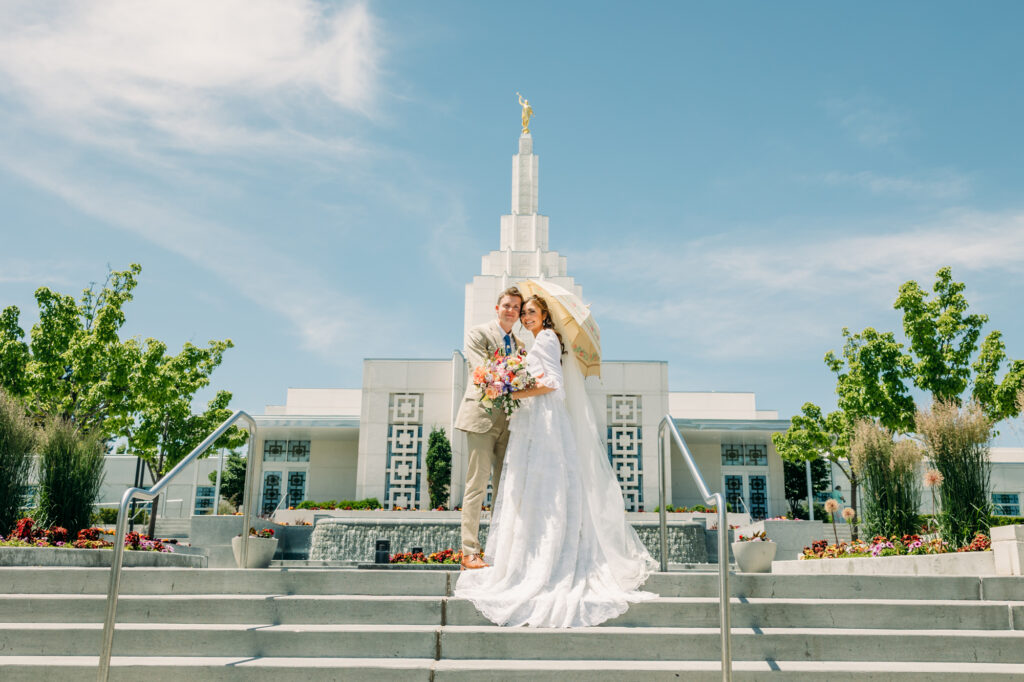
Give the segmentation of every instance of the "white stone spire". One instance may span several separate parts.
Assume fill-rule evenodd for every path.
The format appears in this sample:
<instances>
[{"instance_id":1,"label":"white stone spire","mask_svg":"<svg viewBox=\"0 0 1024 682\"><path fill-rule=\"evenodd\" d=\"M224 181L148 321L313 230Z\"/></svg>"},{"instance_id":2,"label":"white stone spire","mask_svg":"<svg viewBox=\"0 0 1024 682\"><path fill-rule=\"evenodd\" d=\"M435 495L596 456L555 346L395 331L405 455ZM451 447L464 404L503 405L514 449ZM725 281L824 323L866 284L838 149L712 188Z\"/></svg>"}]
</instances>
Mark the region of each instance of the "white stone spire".
<instances>
[{"instance_id":1,"label":"white stone spire","mask_svg":"<svg viewBox=\"0 0 1024 682\"><path fill-rule=\"evenodd\" d=\"M500 249L483 256L481 272L466 288L465 315L465 330L494 318L496 299L499 292L521 280L533 278L546 278L581 296L581 290L567 274L566 259L548 248L548 217L539 213L539 158L533 152L533 138L528 132L519 137L518 153L513 158L511 213L500 217Z\"/></svg>"}]
</instances>

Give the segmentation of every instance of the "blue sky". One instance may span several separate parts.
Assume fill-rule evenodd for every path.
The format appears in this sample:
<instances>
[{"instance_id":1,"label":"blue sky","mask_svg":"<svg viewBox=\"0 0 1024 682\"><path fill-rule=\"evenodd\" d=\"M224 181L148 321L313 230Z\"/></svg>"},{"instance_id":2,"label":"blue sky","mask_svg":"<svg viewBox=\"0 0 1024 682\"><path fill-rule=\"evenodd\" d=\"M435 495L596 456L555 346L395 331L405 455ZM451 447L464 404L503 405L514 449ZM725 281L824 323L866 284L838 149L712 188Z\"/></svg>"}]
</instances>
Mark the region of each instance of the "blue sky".
<instances>
[{"instance_id":1,"label":"blue sky","mask_svg":"<svg viewBox=\"0 0 1024 682\"><path fill-rule=\"evenodd\" d=\"M974 306L1004 332L1010 357L1024 357L1024 169L1019 161L1024 113L1020 3L511 3L431 2L332 3L243 0L139 3L111 0L102 2L5 2L0 8L0 306L17 304L27 326L36 314L31 292L43 283L69 293L135 260L144 266L126 332L179 343L229 337L237 344L213 378L248 411L283 402L287 387L358 387L364 357L444 357L461 344L464 286L480 269L480 256L498 245L498 215L509 211L511 166L518 130L517 90L532 100L535 149L541 158L540 210L551 217L551 246L562 253L601 322L606 358L669 360L672 390L756 391L760 407L789 416L808 400L831 406L834 383L821 358L840 343L841 327L899 329L892 305L899 284L913 278L929 286L937 268L950 264ZM1021 428L1009 427L1002 443L1022 446Z\"/></svg>"}]
</instances>

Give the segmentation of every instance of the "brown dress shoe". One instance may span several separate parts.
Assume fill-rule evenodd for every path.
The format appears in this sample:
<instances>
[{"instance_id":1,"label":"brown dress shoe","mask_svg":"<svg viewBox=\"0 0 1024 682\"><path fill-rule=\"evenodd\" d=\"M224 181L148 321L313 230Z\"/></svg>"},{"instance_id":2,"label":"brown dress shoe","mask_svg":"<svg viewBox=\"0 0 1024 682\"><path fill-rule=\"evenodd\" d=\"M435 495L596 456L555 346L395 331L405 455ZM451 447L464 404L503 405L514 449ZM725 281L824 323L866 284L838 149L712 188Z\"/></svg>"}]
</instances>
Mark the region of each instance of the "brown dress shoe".
<instances>
[{"instance_id":1,"label":"brown dress shoe","mask_svg":"<svg viewBox=\"0 0 1024 682\"><path fill-rule=\"evenodd\" d=\"M461 564L461 570L474 569L478 569L488 567L488 565L483 560L481 555L477 554L464 555Z\"/></svg>"}]
</instances>

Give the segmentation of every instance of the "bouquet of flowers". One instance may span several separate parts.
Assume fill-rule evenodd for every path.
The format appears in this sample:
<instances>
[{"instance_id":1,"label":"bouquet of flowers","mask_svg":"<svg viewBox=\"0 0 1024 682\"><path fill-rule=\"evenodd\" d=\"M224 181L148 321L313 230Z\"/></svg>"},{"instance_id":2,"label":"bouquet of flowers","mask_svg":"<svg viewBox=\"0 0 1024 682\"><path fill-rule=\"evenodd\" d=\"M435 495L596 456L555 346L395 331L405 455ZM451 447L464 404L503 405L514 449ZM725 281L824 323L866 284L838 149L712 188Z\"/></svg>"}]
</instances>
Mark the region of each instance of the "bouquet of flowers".
<instances>
[{"instance_id":1,"label":"bouquet of flowers","mask_svg":"<svg viewBox=\"0 0 1024 682\"><path fill-rule=\"evenodd\" d=\"M472 377L473 382L480 390L480 401L489 414L494 407L503 410L505 414L510 416L520 405L520 401L512 397L512 392L535 387L536 381L526 369L526 350L518 349L507 355L499 348L491 360L484 365L474 369Z\"/></svg>"}]
</instances>

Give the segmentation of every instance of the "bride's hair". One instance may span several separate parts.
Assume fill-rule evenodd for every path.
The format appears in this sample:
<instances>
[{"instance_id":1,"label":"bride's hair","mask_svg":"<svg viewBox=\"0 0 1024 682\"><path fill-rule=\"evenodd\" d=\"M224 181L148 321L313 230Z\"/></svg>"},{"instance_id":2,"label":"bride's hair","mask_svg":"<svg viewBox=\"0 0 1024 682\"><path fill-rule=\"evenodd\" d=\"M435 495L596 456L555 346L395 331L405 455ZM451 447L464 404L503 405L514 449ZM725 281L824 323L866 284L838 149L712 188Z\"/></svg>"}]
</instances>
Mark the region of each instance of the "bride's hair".
<instances>
[{"instance_id":1,"label":"bride's hair","mask_svg":"<svg viewBox=\"0 0 1024 682\"><path fill-rule=\"evenodd\" d=\"M554 329L554 326L547 303L543 298L537 295L532 295L523 302L522 310L525 311L526 304L532 302L536 303L540 310L542 318L542 328L552 330L558 339L560 346L562 355L565 355L565 347L560 333Z\"/></svg>"}]
</instances>

